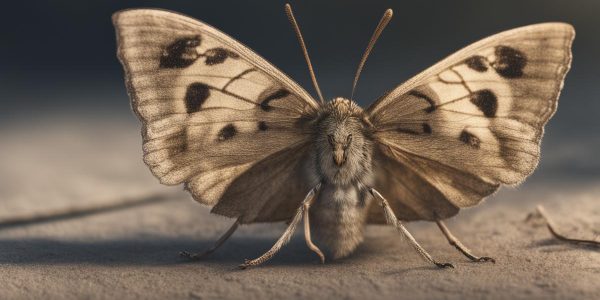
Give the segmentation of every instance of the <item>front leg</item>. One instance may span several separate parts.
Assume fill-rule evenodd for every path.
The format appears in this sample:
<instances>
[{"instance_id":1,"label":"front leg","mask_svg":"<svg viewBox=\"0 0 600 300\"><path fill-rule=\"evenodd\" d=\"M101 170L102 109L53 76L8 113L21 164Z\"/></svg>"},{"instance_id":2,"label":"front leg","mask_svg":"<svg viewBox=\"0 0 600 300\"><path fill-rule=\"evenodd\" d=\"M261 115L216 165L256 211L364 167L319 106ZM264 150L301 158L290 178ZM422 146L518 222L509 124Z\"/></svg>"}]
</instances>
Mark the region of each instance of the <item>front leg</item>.
<instances>
[{"instance_id":1,"label":"front leg","mask_svg":"<svg viewBox=\"0 0 600 300\"><path fill-rule=\"evenodd\" d=\"M393 226L398 230L406 237L413 248L424 258L434 264L438 267L443 268L449 267L454 268L453 264L447 263L440 263L434 260L429 253L426 252L418 243L410 233L403 225L400 220L396 217L393 211L390 207L387 201L379 192L372 188L368 188L370 192L374 197L379 199L384 210L384 213L387 223Z\"/></svg>"},{"instance_id":2,"label":"front leg","mask_svg":"<svg viewBox=\"0 0 600 300\"><path fill-rule=\"evenodd\" d=\"M325 262L325 257L322 251L312 242L311 235L310 227L309 214L309 209L311 205L317 197L313 197L312 200L304 204L304 223L305 239L308 247L319 256L322 264L326 263Z\"/></svg>"},{"instance_id":3,"label":"front leg","mask_svg":"<svg viewBox=\"0 0 600 300\"><path fill-rule=\"evenodd\" d=\"M308 193L285 231L282 235L273 246L272 248L261 256L255 259L251 260L246 260L245 263L238 266L242 269L246 269L247 267L260 265L270 259L289 241L293 234L297 225L301 219L306 208L305 204L311 204L317 192L321 188L321 183L320 183L312 189Z\"/></svg>"}]
</instances>

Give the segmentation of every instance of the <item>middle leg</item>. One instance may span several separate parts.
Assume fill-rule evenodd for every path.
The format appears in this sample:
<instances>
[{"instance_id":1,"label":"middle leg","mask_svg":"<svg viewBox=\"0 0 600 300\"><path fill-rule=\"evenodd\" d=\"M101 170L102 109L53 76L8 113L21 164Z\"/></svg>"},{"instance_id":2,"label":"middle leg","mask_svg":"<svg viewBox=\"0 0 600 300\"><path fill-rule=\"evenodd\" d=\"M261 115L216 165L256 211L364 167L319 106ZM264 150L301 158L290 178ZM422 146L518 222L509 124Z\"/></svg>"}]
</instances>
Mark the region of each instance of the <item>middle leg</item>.
<instances>
[{"instance_id":1,"label":"middle leg","mask_svg":"<svg viewBox=\"0 0 600 300\"><path fill-rule=\"evenodd\" d=\"M309 191L296 213L283 234L272 247L272 248L265 253L261 256L255 259L251 260L247 260L239 266L242 269L246 269L247 267L260 265L273 257L291 238L295 230L303 215L305 208L305 204L311 204L317 192L320 188L321 184L320 183Z\"/></svg>"},{"instance_id":2,"label":"middle leg","mask_svg":"<svg viewBox=\"0 0 600 300\"><path fill-rule=\"evenodd\" d=\"M473 255L468 248L463 245L449 230L446 226L444 222L440 220L436 221L438 226L447 239L449 243L457 249L464 255L472 261L477 262L490 262L495 263L495 260L493 258L484 256L481 257Z\"/></svg>"},{"instance_id":3,"label":"middle leg","mask_svg":"<svg viewBox=\"0 0 600 300\"><path fill-rule=\"evenodd\" d=\"M435 265L440 268L448 268L446 267L455 268L451 263L441 263L434 260L431 256L426 250L422 248L410 233L403 225L401 221L396 217L393 211L390 207L387 201L379 192L372 188L369 188L370 193L375 197L379 199L383 207L385 216L387 223L393 226L398 230L406 237L413 248L424 258Z\"/></svg>"}]
</instances>

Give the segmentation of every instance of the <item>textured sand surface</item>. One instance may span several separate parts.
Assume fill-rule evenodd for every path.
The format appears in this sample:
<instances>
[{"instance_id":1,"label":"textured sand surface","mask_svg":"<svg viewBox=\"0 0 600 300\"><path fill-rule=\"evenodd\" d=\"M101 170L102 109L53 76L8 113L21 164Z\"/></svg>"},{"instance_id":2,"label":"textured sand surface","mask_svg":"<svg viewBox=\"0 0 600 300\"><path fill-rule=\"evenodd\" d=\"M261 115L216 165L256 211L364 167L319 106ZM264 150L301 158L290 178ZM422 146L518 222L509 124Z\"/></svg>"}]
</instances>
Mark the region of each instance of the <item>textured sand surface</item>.
<instances>
[{"instance_id":1,"label":"textured sand surface","mask_svg":"<svg viewBox=\"0 0 600 300\"><path fill-rule=\"evenodd\" d=\"M439 260L455 263L456 269L440 270L423 261L390 227L378 226L368 228L365 242L352 257L320 265L316 256L308 250L300 233L272 261L261 267L242 271L235 267L246 258L254 258L270 248L284 228L284 224L261 224L241 227L225 246L204 262L188 262L178 257L179 250L204 250L227 229L232 220L209 214L208 209L196 203L178 187L162 187L142 163L137 123L132 122L90 122L85 119L23 126L18 131L5 126L1 131L3 141L0 145L0 222L12 217L70 207L157 195L164 200L140 206L87 216L35 224L0 228L0 299L61 299L130 299L134 298L157 299L189 298L194 299L336 298L359 299L497 298L600 299L600 248L567 245L553 240L541 222L525 218L541 202L564 233L589 238L600 236L600 180L591 179L555 180L534 180L516 189L505 189L479 206L462 212L447 223L454 234L476 253L495 257L498 263L471 263L448 244L434 224L418 222L408 224L409 229L424 248Z\"/></svg>"}]
</instances>

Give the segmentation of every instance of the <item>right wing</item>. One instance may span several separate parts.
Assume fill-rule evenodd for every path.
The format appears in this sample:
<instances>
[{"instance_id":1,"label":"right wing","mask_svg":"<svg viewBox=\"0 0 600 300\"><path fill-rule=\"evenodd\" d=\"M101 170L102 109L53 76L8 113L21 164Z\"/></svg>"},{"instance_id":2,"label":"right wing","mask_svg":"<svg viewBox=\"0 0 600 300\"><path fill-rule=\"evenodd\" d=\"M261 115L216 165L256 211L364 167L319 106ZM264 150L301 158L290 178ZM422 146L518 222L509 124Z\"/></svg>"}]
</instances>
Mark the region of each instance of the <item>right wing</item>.
<instances>
[{"instance_id":1,"label":"right wing","mask_svg":"<svg viewBox=\"0 0 600 300\"><path fill-rule=\"evenodd\" d=\"M494 35L464 48L394 89L366 110L374 127L374 135L377 145L375 161L380 171L376 188L398 206L394 211L398 217L407 220L436 220L453 216L461 208L472 206L497 190L500 185L517 185L533 172L539 161L540 143L545 125L556 110L559 94L571 62L571 46L575 33L572 26L562 23L545 23L518 28Z\"/></svg>"}]
</instances>

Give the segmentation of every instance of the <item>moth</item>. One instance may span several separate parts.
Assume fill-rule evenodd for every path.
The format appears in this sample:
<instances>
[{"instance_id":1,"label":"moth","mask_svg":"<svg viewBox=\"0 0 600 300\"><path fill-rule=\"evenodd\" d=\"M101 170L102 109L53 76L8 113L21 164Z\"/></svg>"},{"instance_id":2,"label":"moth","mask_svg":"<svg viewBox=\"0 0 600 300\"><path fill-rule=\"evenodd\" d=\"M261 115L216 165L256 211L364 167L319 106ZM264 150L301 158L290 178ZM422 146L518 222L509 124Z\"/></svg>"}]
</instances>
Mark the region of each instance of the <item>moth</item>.
<instances>
[{"instance_id":1,"label":"moth","mask_svg":"<svg viewBox=\"0 0 600 300\"><path fill-rule=\"evenodd\" d=\"M287 222L288 227L271 249L258 258L244 261L241 268L259 265L273 257L290 238L303 219L307 246L325 262L325 255L334 259L350 255L362 241L366 224L388 224L395 227L425 259L441 268L453 267L452 263L438 262L422 248L404 226L403 221L423 220L436 222L448 241L473 262L494 262L493 258L474 255L448 229L443 221L457 214L460 209L476 205L504 185L517 185L533 172L538 163L544 126L556 110L558 97L571 62L571 45L574 38L573 26L562 23L545 23L509 30L481 40L451 55L383 95L364 110L350 98L337 97L327 102L323 100L299 26L289 4L284 7L299 40L319 101L282 72L241 43L205 23L176 13L153 9L135 9L116 12L113 17L118 44L118 56L124 68L127 88L133 110L142 123L144 161L162 184L183 185L196 201L212 207L212 213L236 219L231 228L206 253L180 253L190 259L199 259L211 253L224 243L240 225L261 222ZM353 91L369 54L392 15L392 9L386 11L367 46L354 78Z\"/></svg>"}]
</instances>

